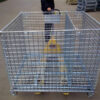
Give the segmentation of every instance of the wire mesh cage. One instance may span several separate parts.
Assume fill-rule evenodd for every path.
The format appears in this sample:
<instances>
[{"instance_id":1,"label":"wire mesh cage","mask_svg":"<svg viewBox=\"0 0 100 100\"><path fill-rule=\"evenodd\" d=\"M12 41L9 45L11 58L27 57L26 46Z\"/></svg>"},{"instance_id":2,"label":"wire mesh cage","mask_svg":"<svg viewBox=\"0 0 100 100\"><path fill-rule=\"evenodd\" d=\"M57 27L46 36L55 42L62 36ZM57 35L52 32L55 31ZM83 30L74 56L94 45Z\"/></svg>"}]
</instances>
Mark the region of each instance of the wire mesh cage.
<instances>
[{"instance_id":1,"label":"wire mesh cage","mask_svg":"<svg viewBox=\"0 0 100 100\"><path fill-rule=\"evenodd\" d=\"M97 5L97 0L78 0L77 9L79 11L96 11Z\"/></svg>"},{"instance_id":2,"label":"wire mesh cage","mask_svg":"<svg viewBox=\"0 0 100 100\"><path fill-rule=\"evenodd\" d=\"M95 90L98 78L100 54L99 48L100 44L99 42L100 38L100 24L94 19L90 16L84 12L78 12L76 11L72 12L68 11L70 12L61 12L59 22L57 23L48 23L54 28L47 27L47 28L44 26L48 25L45 21L45 15L41 13L26 12L22 12L10 23L2 29L0 33L1 37L2 45L5 57L10 85L11 93L14 94L17 92L84 92L88 93L89 96L93 95ZM49 38L48 42L45 41L46 37L47 34Z\"/></svg>"},{"instance_id":3,"label":"wire mesh cage","mask_svg":"<svg viewBox=\"0 0 100 100\"><path fill-rule=\"evenodd\" d=\"M100 11L100 0L97 0L97 10Z\"/></svg>"}]
</instances>

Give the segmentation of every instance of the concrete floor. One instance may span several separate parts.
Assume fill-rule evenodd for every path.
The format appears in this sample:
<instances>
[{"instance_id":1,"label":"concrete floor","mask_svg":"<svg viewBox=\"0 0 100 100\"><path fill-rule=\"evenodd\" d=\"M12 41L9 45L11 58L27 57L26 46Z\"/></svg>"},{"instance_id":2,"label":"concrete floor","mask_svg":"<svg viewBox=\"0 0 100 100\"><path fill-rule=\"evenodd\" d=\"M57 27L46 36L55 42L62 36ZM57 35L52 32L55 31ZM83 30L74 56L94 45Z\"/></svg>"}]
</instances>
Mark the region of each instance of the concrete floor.
<instances>
[{"instance_id":1,"label":"concrete floor","mask_svg":"<svg viewBox=\"0 0 100 100\"><path fill-rule=\"evenodd\" d=\"M100 82L98 83L95 96L91 97L93 98L88 98L86 94L87 93L72 93L68 96L64 96L60 93L45 93L41 95L39 95L37 96L32 93L20 93L16 96L14 96L10 95L9 91L9 87L7 75L5 68L5 65L3 56L1 46L0 44L0 100L48 100L46 99L51 100L51 99L53 100L57 99L58 100L100 100ZM7 1L0 3L0 29L10 21L21 11L41 11L40 8L40 0L7 0ZM56 6L56 8L58 8L62 10L73 10L77 7L75 5L71 6L66 6L65 0L55 0ZM100 12L89 12L90 16L91 15L99 21L100 21Z\"/></svg>"}]
</instances>

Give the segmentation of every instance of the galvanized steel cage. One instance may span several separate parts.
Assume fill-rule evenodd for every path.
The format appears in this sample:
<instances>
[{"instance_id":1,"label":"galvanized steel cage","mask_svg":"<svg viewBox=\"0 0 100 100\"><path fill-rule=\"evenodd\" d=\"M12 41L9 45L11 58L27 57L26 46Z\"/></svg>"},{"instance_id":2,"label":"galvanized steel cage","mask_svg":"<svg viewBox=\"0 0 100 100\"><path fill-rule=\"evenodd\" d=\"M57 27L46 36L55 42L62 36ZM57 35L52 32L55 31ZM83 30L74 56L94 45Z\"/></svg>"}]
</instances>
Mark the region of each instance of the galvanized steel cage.
<instances>
[{"instance_id":1,"label":"galvanized steel cage","mask_svg":"<svg viewBox=\"0 0 100 100\"><path fill-rule=\"evenodd\" d=\"M50 45L49 44L45 42L45 32L46 32L44 27L45 25L45 15L41 13L25 12L21 12L14 20L1 30L0 35L1 33L1 40L7 66L8 76L9 77L11 93L14 94L17 92L85 92L89 94L89 96L93 95L96 87L96 85L98 78L100 54L99 45L100 47L100 26L99 22L98 22L90 16L84 12L78 12L76 11L72 12L68 11L70 12L62 12L59 16L59 22L57 23L53 23L53 29L47 31L50 32L50 37L51 37L49 41L55 43L54 52L49 50L50 49ZM53 36L53 41L52 39Z\"/></svg>"}]
</instances>

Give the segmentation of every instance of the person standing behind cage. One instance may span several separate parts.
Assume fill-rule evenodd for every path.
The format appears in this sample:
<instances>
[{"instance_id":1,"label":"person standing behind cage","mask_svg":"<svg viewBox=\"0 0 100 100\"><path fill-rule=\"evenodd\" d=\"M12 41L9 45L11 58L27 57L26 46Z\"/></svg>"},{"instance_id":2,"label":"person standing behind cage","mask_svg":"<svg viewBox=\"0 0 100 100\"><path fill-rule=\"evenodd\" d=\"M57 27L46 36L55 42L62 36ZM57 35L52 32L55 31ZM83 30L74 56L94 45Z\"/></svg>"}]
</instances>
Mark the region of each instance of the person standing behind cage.
<instances>
[{"instance_id":1,"label":"person standing behind cage","mask_svg":"<svg viewBox=\"0 0 100 100\"><path fill-rule=\"evenodd\" d=\"M42 10L44 15L47 14L51 14L51 11L55 9L55 7L54 0L41 0L41 10ZM50 31L48 30L51 30L53 26L53 24L51 23L45 23L45 42L48 42L50 38Z\"/></svg>"}]
</instances>

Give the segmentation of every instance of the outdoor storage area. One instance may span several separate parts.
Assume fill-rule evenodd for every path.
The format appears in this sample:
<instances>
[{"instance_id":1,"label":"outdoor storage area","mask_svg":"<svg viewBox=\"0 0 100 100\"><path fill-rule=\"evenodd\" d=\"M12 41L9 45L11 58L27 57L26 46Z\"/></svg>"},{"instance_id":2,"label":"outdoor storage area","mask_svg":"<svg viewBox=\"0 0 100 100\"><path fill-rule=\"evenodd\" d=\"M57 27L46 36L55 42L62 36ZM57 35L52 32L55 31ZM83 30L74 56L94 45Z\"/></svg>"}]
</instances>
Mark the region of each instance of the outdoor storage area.
<instances>
[{"instance_id":1,"label":"outdoor storage area","mask_svg":"<svg viewBox=\"0 0 100 100\"><path fill-rule=\"evenodd\" d=\"M3 82L7 79L7 75L1 68L0 75L1 81L0 86L0 99L3 100L7 99L10 100L25 100L30 99L37 100L44 99L42 100L49 99L55 99L62 100L60 99L77 100L90 100L88 99L95 100L99 100L99 90L100 92L99 84L97 84L100 62L99 64L100 56L99 46L100 34L100 23L90 16L91 15L100 20L100 12L94 12L88 14L82 11L76 11L76 5L65 6L61 8L60 7L59 3L62 2L62 6L66 1L62 0L63 1L55 0L57 4L56 6L62 10L66 10L68 6L68 11L62 11L54 13L55 14L46 15L39 11L40 12L29 11L25 12L21 12L7 25L0 31L0 36L1 42L0 47L1 51L0 60L0 67L7 70L9 81L6 81L7 86L3 87ZM49 26L51 22L52 24L51 30L45 30L45 27L48 22ZM45 33L51 33L48 35L49 39L47 43L45 40ZM65 92L72 93L68 96L65 96L61 93L67 93ZM34 93L38 93L43 91L43 94L39 95L34 95ZM70 7L75 10L70 12L69 8ZM9 83L10 81L10 89L5 87L9 87ZM93 95L95 96L89 98L87 97ZM17 95L15 96L10 95L10 91L12 95ZM33 0L33 2L38 2L35 0ZM4 57L2 56L4 52Z\"/></svg>"}]
</instances>

